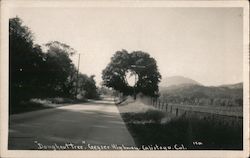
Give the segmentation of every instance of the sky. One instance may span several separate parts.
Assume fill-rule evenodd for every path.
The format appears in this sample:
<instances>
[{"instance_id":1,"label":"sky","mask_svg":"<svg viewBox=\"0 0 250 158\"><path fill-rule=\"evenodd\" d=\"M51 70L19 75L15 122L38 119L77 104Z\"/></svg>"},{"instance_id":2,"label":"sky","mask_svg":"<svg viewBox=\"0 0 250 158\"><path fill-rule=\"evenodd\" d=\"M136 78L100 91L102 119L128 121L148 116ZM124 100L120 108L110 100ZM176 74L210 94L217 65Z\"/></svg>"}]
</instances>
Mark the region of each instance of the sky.
<instances>
[{"instance_id":1,"label":"sky","mask_svg":"<svg viewBox=\"0 0 250 158\"><path fill-rule=\"evenodd\" d=\"M98 84L102 81L101 76L101 72L106 67L114 53L119 50L125 49L130 52L140 50L149 53L152 57L156 59L159 70L163 78L176 75L190 78L208 86L212 86L237 83L243 81L243 17L241 8L140 8L125 8L16 8L10 11L10 17L18 16L22 19L24 24L28 26L34 34L35 38L35 43L42 45L50 41L59 41L69 45L81 54L79 71L88 75L95 75ZM78 55L75 55L71 58L76 66L77 64Z\"/></svg>"}]
</instances>

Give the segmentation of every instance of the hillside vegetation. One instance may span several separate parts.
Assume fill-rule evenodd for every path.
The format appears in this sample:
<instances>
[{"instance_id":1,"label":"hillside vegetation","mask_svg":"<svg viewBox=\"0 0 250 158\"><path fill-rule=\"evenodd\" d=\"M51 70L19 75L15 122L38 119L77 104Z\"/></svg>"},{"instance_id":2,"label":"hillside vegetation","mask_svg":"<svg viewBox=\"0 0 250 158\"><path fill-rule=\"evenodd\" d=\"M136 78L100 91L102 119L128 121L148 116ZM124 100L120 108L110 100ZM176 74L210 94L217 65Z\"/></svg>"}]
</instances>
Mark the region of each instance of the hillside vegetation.
<instances>
[{"instance_id":1,"label":"hillside vegetation","mask_svg":"<svg viewBox=\"0 0 250 158\"><path fill-rule=\"evenodd\" d=\"M209 87L196 84L185 84L177 85L166 87L161 87L160 90L160 99L163 100L167 101L169 103L185 104L198 105L203 105L224 106L242 106L243 104L243 83L239 83L237 84L229 85L217 86L219 87L211 86Z\"/></svg>"}]
</instances>

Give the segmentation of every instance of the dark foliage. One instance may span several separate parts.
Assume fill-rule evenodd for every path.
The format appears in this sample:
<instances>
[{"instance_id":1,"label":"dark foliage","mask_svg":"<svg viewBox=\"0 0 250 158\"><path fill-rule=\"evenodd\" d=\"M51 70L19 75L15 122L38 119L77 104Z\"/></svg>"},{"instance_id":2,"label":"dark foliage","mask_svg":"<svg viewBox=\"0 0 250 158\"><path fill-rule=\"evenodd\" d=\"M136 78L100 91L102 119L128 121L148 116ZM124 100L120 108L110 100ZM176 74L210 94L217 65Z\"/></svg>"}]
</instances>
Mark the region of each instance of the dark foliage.
<instances>
[{"instance_id":1,"label":"dark foliage","mask_svg":"<svg viewBox=\"0 0 250 158\"><path fill-rule=\"evenodd\" d=\"M31 97L35 97L40 95L43 90L44 83L40 82L40 76L44 76L43 72L38 71L45 66L45 57L39 45L34 45L33 40L33 35L28 27L22 25L22 21L18 18L14 18L9 20L9 40L10 62L10 76L11 88L10 86L11 92L11 100L18 102L21 100L26 100Z\"/></svg>"},{"instance_id":2,"label":"dark foliage","mask_svg":"<svg viewBox=\"0 0 250 158\"><path fill-rule=\"evenodd\" d=\"M78 91L80 95L90 99L98 99L99 97L97 90L96 83L94 79L95 76L93 75L89 77L87 75L81 74L80 73L78 80Z\"/></svg>"},{"instance_id":3,"label":"dark foliage","mask_svg":"<svg viewBox=\"0 0 250 158\"><path fill-rule=\"evenodd\" d=\"M40 45L34 44L34 37L31 31L27 26L23 25L22 20L16 17L9 20L9 56L10 54L9 62L10 72L9 70L10 80L10 110L19 106L21 101L27 101L32 98L61 97L72 98L76 96L76 92L81 93L84 89L87 98L96 98L98 94L97 95L97 90L93 76L89 77L80 73L80 80L78 84L76 84L77 78L77 71L75 67L70 58L70 56L74 54L75 50L66 44L56 41L48 42L45 46L46 51L43 50Z\"/></svg>"},{"instance_id":4,"label":"dark foliage","mask_svg":"<svg viewBox=\"0 0 250 158\"><path fill-rule=\"evenodd\" d=\"M150 56L149 54L141 51L133 51L132 53L128 53L125 49L121 51L117 51L111 59L111 61L108 66L104 69L102 73L103 83L105 86L110 87L126 95L130 95L134 93L134 87L129 86L127 82L125 77L127 72L130 71L137 74L138 76L138 80L135 86L135 92L136 94L140 92L141 92L146 95L153 96L157 96L158 94L158 84L161 78L161 76L158 70L155 59L151 57Z\"/></svg>"}]
</instances>

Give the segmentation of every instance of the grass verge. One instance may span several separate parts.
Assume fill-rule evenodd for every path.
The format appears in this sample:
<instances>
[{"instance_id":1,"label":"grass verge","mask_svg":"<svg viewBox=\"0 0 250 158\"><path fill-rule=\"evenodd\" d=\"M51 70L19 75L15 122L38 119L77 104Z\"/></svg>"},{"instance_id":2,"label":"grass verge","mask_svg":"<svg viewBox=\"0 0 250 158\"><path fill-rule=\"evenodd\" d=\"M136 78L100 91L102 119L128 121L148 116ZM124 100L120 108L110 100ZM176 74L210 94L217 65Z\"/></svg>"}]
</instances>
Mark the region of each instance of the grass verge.
<instances>
[{"instance_id":1,"label":"grass verge","mask_svg":"<svg viewBox=\"0 0 250 158\"><path fill-rule=\"evenodd\" d=\"M34 102L26 101L28 102L15 103L15 104L11 106L10 110L10 114L16 114L23 113L27 112L40 110L45 109L51 108L53 107L45 106L44 105L44 104Z\"/></svg>"},{"instance_id":2,"label":"grass verge","mask_svg":"<svg viewBox=\"0 0 250 158\"><path fill-rule=\"evenodd\" d=\"M213 150L242 150L243 144L242 145L243 135L242 126L234 126L226 124L216 123L210 120L205 120L194 117L181 117L173 119L165 123L161 123L161 119L165 116L161 112L151 111L141 113L121 113L123 119L128 129L133 137L138 148L143 149L143 146L160 146L171 147L168 149L177 149L174 147L178 147L182 145L187 149L198 150L196 149Z\"/></svg>"},{"instance_id":3,"label":"grass verge","mask_svg":"<svg viewBox=\"0 0 250 158\"><path fill-rule=\"evenodd\" d=\"M10 114L16 114L28 112L33 111L41 110L45 109L58 107L60 106L64 106L69 103L70 104L74 104L82 102L86 102L86 99L79 99L75 100L67 98L63 98L58 97L54 98L41 99L37 98L31 99L29 101L13 102L12 101L12 105L10 107Z\"/></svg>"}]
</instances>

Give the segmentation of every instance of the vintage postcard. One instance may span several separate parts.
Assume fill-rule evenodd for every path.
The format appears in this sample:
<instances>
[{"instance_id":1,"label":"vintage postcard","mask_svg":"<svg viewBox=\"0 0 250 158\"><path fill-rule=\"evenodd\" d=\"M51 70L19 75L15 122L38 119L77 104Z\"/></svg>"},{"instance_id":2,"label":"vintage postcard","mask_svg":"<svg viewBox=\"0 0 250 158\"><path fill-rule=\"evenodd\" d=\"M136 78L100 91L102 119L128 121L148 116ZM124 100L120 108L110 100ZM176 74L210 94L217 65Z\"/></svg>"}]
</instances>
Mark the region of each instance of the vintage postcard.
<instances>
[{"instance_id":1,"label":"vintage postcard","mask_svg":"<svg viewBox=\"0 0 250 158\"><path fill-rule=\"evenodd\" d=\"M0 156L5 158L24 157L154 157L220 157L247 158L249 154L249 3L245 1L83 1L79 0L71 1L1 0L1 131L1 149Z\"/></svg>"}]
</instances>

